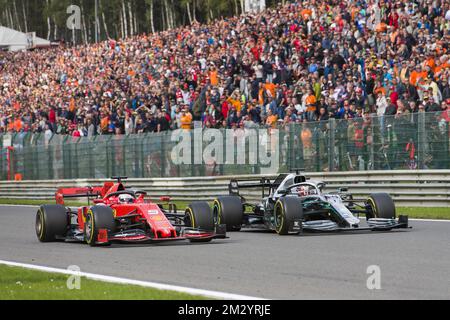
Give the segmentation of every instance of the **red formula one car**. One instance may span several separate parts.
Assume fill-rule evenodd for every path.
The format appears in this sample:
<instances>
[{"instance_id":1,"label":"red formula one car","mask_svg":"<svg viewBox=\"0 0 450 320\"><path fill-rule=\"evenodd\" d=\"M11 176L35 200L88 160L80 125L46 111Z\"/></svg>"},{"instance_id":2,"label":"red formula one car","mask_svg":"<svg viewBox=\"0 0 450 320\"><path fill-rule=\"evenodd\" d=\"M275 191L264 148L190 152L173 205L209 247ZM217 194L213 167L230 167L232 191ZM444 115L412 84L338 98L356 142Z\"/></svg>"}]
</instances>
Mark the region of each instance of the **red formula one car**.
<instances>
[{"instance_id":1,"label":"red formula one car","mask_svg":"<svg viewBox=\"0 0 450 320\"><path fill-rule=\"evenodd\" d=\"M101 187L95 187L60 189L56 194L56 205L44 205L39 208L36 217L36 232L38 239L42 242L48 242L62 240L70 242L85 242L92 246L103 245L109 245L114 241L122 242L145 243L186 240L193 242L208 242L216 238L226 238L226 225L216 225L212 211L207 202L195 202L188 206L184 214L178 214L175 204L169 204L170 198L161 199L167 202L168 208L145 200L146 192L140 190L126 189L122 182L127 177L112 177L117 183L107 182ZM94 205L85 206L74 209L64 206L64 199L86 197L93 200Z\"/></svg>"}]
</instances>

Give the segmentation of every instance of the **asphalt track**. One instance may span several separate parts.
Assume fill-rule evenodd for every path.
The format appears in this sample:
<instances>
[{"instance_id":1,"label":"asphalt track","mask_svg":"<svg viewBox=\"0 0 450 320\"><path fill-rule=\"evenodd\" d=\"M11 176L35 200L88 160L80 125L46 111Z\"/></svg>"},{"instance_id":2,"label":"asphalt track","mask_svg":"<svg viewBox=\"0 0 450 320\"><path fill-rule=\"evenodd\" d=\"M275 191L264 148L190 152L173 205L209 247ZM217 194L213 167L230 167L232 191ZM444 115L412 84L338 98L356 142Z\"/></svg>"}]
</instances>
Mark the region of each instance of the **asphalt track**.
<instances>
[{"instance_id":1,"label":"asphalt track","mask_svg":"<svg viewBox=\"0 0 450 320\"><path fill-rule=\"evenodd\" d=\"M319 235L289 236L281 237L268 232L250 231L230 234L231 239L215 241L209 244L196 244L182 243L139 246L129 245L116 245L106 248L94 248L80 244L56 243L44 244L37 242L34 227L36 209L28 207L0 207L0 259L5 260L61 268L76 265L84 272L225 292L272 299L450 299L450 222L434 222L412 221L413 229L408 231L400 230L387 233L347 233ZM372 265L380 266L381 273L381 290L367 290L367 268Z\"/></svg>"}]
</instances>

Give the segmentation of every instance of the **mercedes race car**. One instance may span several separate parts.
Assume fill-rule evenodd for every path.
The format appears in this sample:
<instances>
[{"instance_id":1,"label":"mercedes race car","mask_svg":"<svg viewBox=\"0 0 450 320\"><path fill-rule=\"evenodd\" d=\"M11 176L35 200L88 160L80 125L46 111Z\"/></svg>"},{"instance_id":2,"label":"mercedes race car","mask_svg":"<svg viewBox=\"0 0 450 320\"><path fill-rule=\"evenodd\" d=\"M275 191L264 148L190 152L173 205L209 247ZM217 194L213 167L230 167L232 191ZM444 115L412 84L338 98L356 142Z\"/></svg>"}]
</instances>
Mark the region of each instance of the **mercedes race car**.
<instances>
[{"instance_id":1,"label":"mercedes race car","mask_svg":"<svg viewBox=\"0 0 450 320\"><path fill-rule=\"evenodd\" d=\"M294 174L281 174L274 181L264 178L259 181L246 180L242 181L232 180L229 185L229 196L218 197L214 202L213 211L217 223L226 225L228 231L239 231L243 228L262 228L276 231L279 235L296 234L307 232L366 231L386 231L403 228L408 228L408 216L400 216L396 220L396 207L391 197L385 193L377 193L370 195L366 201L358 203L346 189L341 189L334 193L324 193L323 190L326 185L322 182L309 180L298 172ZM262 189L262 201L256 204L250 203L239 193L242 189ZM360 215L365 215L366 223L362 225Z\"/></svg>"},{"instance_id":2,"label":"mercedes race car","mask_svg":"<svg viewBox=\"0 0 450 320\"><path fill-rule=\"evenodd\" d=\"M106 182L102 187L95 187L60 189L56 194L56 205L44 205L39 208L36 217L36 232L38 239L42 242L49 242L61 240L69 242L85 242L92 246L109 245L113 242L149 243L158 242L188 240L192 242L207 242L217 238L226 238L226 225L217 225L210 207L207 202L195 202L188 206L184 214L179 214L175 205L170 203L170 198L163 198L169 208L145 200L146 192L141 190L126 189L122 182L127 177L112 177L118 183ZM88 206L75 208L65 207L64 200L68 198L81 198L88 197ZM89 204L92 198L94 205Z\"/></svg>"}]
</instances>

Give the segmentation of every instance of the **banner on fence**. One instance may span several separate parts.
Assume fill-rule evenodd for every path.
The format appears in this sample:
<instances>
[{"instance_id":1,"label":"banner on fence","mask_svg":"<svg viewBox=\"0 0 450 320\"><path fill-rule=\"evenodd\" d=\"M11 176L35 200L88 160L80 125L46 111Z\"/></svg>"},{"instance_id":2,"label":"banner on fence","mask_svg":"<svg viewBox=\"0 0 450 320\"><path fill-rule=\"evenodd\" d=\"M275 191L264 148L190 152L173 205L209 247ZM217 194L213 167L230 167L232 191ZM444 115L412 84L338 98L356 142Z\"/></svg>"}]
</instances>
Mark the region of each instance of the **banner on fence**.
<instances>
[{"instance_id":1,"label":"banner on fence","mask_svg":"<svg viewBox=\"0 0 450 320\"><path fill-rule=\"evenodd\" d=\"M266 6L266 1L264 0L245 0L245 12L250 12L257 13L262 11L265 10Z\"/></svg>"}]
</instances>

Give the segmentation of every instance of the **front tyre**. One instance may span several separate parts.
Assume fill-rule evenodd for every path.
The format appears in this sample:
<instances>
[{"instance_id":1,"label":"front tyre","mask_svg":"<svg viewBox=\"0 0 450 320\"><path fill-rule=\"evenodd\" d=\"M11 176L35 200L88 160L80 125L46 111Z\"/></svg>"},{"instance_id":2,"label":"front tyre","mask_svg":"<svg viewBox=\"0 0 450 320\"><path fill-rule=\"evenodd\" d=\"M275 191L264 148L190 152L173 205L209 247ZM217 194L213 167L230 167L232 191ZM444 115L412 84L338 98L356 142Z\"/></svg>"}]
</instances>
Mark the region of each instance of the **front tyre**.
<instances>
[{"instance_id":1,"label":"front tyre","mask_svg":"<svg viewBox=\"0 0 450 320\"><path fill-rule=\"evenodd\" d=\"M116 224L113 211L110 207L104 206L95 206L88 210L86 215L86 219L84 227L84 234L86 243L92 246L96 246L100 244L106 246L112 244L109 242L108 235L111 233L115 233L116 229Z\"/></svg>"},{"instance_id":2,"label":"front tyre","mask_svg":"<svg viewBox=\"0 0 450 320\"><path fill-rule=\"evenodd\" d=\"M297 234L301 232L301 226L303 218L303 208L302 203L300 199L295 197L285 197L279 199L276 203L274 208L275 222L275 228L276 232L280 235L288 235L291 231Z\"/></svg>"},{"instance_id":3,"label":"front tyre","mask_svg":"<svg viewBox=\"0 0 450 320\"><path fill-rule=\"evenodd\" d=\"M214 201L213 212L217 225L225 224L228 232L236 231L240 231L243 223L244 211L242 201L240 197L234 196L224 196L218 198Z\"/></svg>"},{"instance_id":4,"label":"front tyre","mask_svg":"<svg viewBox=\"0 0 450 320\"><path fill-rule=\"evenodd\" d=\"M368 210L367 217L368 220L373 218L394 219L396 218L396 208L393 200L389 194L385 193L377 193L375 194L371 194L367 201Z\"/></svg>"},{"instance_id":5,"label":"front tyre","mask_svg":"<svg viewBox=\"0 0 450 320\"><path fill-rule=\"evenodd\" d=\"M192 202L187 208L185 214L185 225L188 227L199 229L207 231L211 231L215 230L215 226L214 219L210 206L207 202Z\"/></svg>"},{"instance_id":6,"label":"front tyre","mask_svg":"<svg viewBox=\"0 0 450 320\"><path fill-rule=\"evenodd\" d=\"M214 217L210 207L207 202L195 202L190 204L187 208L185 212L185 217L184 221L187 228L188 227L193 228L205 231L214 231L215 229ZM207 238L205 239L190 239L191 242L196 243L207 242L211 242L213 238Z\"/></svg>"},{"instance_id":7,"label":"front tyre","mask_svg":"<svg viewBox=\"0 0 450 320\"><path fill-rule=\"evenodd\" d=\"M37 237L40 242L52 242L57 240L57 237L65 237L67 233L69 224L69 215L68 215L65 207L60 205L44 205L39 208L36 217L36 221L35 228Z\"/></svg>"}]
</instances>

